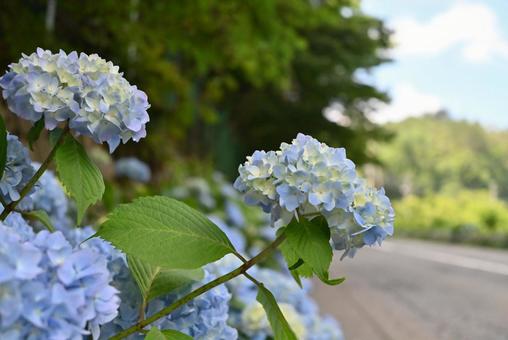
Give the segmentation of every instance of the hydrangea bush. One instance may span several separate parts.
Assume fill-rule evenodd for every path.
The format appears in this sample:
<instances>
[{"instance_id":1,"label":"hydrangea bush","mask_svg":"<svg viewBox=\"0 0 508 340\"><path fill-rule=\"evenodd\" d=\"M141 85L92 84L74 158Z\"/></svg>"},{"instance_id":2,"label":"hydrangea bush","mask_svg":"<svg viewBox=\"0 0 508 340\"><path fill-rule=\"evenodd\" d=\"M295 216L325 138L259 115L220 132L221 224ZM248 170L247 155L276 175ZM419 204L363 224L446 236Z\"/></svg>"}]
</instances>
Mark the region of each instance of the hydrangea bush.
<instances>
[{"instance_id":1,"label":"hydrangea bush","mask_svg":"<svg viewBox=\"0 0 508 340\"><path fill-rule=\"evenodd\" d=\"M89 137L98 144L107 143L112 153L121 142L145 138L149 104L146 94L129 83L114 64L94 55L37 50L34 54L25 55L0 78L3 97L14 114L34 124L27 137L31 146L38 140L42 128L48 129L52 149L41 164L33 164L19 137L7 133L0 118L0 332L1 339L62 339L97 338L260 339L288 339L327 340L343 338L339 325L329 317L320 315L317 306L309 296L310 277L315 276L328 285L338 285L345 279L328 277L334 248L352 256L358 248L380 243L393 232L394 211L383 190L372 187L356 173L354 164L346 158L345 150L330 147L300 133L291 144L283 143L278 151L256 151L241 167L233 188L219 175L214 175L220 195L214 194L203 180L195 179L172 191L172 196L182 199L196 193L208 216L175 199L165 196L142 197L117 207L96 226L81 226L87 208L101 199L106 189L102 175L79 141L80 136ZM150 169L135 160L125 158L117 163L116 173L144 183L150 179ZM256 226L251 228L240 199L254 206L260 206ZM258 266L275 254L282 254L271 268ZM70 217L70 206L74 207L78 216ZM48 169L55 161L56 175Z\"/></svg>"}]
</instances>

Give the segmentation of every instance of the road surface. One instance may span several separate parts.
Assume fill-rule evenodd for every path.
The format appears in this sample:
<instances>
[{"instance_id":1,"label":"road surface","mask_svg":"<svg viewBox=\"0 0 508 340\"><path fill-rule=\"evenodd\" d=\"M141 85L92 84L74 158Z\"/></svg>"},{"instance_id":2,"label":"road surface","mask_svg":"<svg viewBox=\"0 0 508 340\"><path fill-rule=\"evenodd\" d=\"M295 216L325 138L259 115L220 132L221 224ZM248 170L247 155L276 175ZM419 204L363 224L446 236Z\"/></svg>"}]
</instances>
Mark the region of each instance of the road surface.
<instances>
[{"instance_id":1,"label":"road surface","mask_svg":"<svg viewBox=\"0 0 508 340\"><path fill-rule=\"evenodd\" d=\"M392 240L384 243L381 248L371 249L360 249L354 259L333 262L332 269L334 275L346 276L346 282L337 287L328 287L319 283L315 284L314 295L324 312L334 315L341 323L347 340L508 340L508 251L504 251L410 240Z\"/></svg>"}]
</instances>

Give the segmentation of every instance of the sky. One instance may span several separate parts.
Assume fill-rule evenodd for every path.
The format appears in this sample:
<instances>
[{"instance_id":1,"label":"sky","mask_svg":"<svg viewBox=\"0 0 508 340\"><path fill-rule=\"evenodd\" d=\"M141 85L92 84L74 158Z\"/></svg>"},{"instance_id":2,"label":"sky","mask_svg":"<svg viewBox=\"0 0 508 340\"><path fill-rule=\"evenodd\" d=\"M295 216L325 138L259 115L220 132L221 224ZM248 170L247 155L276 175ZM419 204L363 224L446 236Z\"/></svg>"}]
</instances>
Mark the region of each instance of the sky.
<instances>
[{"instance_id":1,"label":"sky","mask_svg":"<svg viewBox=\"0 0 508 340\"><path fill-rule=\"evenodd\" d=\"M379 123L401 120L409 116L415 116L445 108L455 118L478 122L489 128L498 129L508 129L508 109L506 104L508 100L508 0L363 0L362 7L365 13L384 19L387 26L393 30L395 47L388 55L395 61L375 69L372 74L364 77L392 95L392 102L387 106L380 106L377 112L371 118Z\"/></svg>"}]
</instances>

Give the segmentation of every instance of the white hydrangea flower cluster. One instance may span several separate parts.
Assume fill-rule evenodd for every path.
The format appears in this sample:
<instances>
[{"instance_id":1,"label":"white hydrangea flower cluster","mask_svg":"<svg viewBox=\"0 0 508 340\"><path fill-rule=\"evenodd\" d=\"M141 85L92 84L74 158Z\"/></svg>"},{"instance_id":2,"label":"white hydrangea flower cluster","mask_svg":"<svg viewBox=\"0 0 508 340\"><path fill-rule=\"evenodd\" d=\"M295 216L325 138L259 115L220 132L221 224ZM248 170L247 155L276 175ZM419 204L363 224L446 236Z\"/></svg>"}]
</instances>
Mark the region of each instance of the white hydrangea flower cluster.
<instances>
[{"instance_id":1,"label":"white hydrangea flower cluster","mask_svg":"<svg viewBox=\"0 0 508 340\"><path fill-rule=\"evenodd\" d=\"M150 106L145 93L129 83L119 71L118 67L94 54L90 55L83 53L79 55L75 52L67 54L61 50L58 54L38 48L35 54L25 55L16 63L9 65L10 70L0 78L0 85L10 110L20 117L34 122L44 118L46 128L52 130L61 122L69 120L69 127L77 133L91 137L98 143L108 142L111 153L121 142L125 143L131 139L137 141L146 136L145 124L149 121L147 110Z\"/></svg>"},{"instance_id":2,"label":"white hydrangea flower cluster","mask_svg":"<svg viewBox=\"0 0 508 340\"><path fill-rule=\"evenodd\" d=\"M239 169L239 175L234 185L236 189L245 194L245 201L249 204L258 204L267 212L271 214L272 224L276 227L287 225L293 218L306 217L310 219L320 215L325 217L332 232L332 236L336 249L343 249L352 256L356 248L380 242L393 233L394 211L383 189L379 190L368 186L366 181L357 176L354 163L346 157L345 149L330 147L307 135L299 134L290 144L282 143L279 151L256 151Z\"/></svg>"}]
</instances>

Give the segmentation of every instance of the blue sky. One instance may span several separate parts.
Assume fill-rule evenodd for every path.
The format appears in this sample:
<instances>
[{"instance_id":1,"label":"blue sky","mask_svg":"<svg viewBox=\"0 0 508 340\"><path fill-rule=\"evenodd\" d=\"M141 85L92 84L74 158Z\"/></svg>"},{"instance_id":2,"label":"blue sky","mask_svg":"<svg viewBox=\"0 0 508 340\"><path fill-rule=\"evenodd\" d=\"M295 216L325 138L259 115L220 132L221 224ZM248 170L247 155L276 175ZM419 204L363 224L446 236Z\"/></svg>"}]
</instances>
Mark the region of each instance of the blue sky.
<instances>
[{"instance_id":1,"label":"blue sky","mask_svg":"<svg viewBox=\"0 0 508 340\"><path fill-rule=\"evenodd\" d=\"M364 12L385 19L387 25L395 31L394 38L396 45L390 55L395 61L374 71L369 80L391 93L393 100L389 106L380 108L372 117L379 122L400 120L408 116L413 116L443 108L447 109L453 117L477 121L490 128L508 128L508 109L506 104L508 100L508 0L363 0L362 7Z\"/></svg>"}]
</instances>

